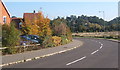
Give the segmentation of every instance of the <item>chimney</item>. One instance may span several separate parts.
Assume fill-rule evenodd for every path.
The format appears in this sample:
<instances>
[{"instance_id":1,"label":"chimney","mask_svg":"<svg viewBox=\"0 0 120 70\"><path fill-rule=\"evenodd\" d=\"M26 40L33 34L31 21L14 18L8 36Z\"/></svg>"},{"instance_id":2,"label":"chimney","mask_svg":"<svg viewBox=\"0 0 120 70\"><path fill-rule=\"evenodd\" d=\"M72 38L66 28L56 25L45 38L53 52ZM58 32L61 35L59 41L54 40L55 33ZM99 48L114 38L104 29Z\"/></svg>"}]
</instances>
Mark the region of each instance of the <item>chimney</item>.
<instances>
[{"instance_id":1,"label":"chimney","mask_svg":"<svg viewBox=\"0 0 120 70\"><path fill-rule=\"evenodd\" d=\"M35 10L32 12L35 13Z\"/></svg>"}]
</instances>

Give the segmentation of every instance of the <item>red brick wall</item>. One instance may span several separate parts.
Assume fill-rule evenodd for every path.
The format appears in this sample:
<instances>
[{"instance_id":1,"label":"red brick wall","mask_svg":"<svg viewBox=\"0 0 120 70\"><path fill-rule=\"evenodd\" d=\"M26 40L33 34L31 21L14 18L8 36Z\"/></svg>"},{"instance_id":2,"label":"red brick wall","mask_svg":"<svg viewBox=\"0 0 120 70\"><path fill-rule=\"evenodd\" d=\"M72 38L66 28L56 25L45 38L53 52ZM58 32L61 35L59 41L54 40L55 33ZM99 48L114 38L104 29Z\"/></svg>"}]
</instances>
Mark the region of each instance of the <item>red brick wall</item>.
<instances>
[{"instance_id":1,"label":"red brick wall","mask_svg":"<svg viewBox=\"0 0 120 70\"><path fill-rule=\"evenodd\" d=\"M0 18L0 24L4 24L3 20L3 16L6 16L6 23L9 24L10 22L10 16L7 11L3 5L1 1L0 2L0 7L3 7L1 8L0 9L1 10L3 11L0 11L0 16L1 20Z\"/></svg>"},{"instance_id":2,"label":"red brick wall","mask_svg":"<svg viewBox=\"0 0 120 70\"><path fill-rule=\"evenodd\" d=\"M2 4L0 0L0 24L2 24L3 23L2 18Z\"/></svg>"},{"instance_id":3,"label":"red brick wall","mask_svg":"<svg viewBox=\"0 0 120 70\"><path fill-rule=\"evenodd\" d=\"M36 22L36 19L40 17L42 15L42 17L44 17L42 14L43 13L38 12L40 13L24 13L24 17L23 15L24 19L24 22L27 24L32 24Z\"/></svg>"}]
</instances>

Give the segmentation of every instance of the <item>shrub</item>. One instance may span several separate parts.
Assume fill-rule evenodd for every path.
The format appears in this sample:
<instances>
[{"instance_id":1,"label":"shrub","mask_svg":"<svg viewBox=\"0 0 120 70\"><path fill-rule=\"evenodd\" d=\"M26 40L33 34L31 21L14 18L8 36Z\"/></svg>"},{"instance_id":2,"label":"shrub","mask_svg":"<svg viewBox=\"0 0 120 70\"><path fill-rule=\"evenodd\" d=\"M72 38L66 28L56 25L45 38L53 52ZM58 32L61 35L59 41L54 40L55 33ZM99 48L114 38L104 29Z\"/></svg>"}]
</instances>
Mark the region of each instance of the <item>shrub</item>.
<instances>
[{"instance_id":1,"label":"shrub","mask_svg":"<svg viewBox=\"0 0 120 70\"><path fill-rule=\"evenodd\" d=\"M63 35L61 35L61 40L62 38L61 44L64 45L68 43L68 41L67 36Z\"/></svg>"},{"instance_id":2,"label":"shrub","mask_svg":"<svg viewBox=\"0 0 120 70\"><path fill-rule=\"evenodd\" d=\"M42 45L41 43L42 47L46 48L49 47L54 47L55 45L52 41L52 36L46 36L43 40Z\"/></svg>"},{"instance_id":3,"label":"shrub","mask_svg":"<svg viewBox=\"0 0 120 70\"><path fill-rule=\"evenodd\" d=\"M61 45L61 37L55 36L53 36L52 39L53 43L57 46Z\"/></svg>"},{"instance_id":4,"label":"shrub","mask_svg":"<svg viewBox=\"0 0 120 70\"><path fill-rule=\"evenodd\" d=\"M13 47L8 47L10 48L7 48L3 50L2 49L2 53L3 55L8 54L13 54L17 53L17 48Z\"/></svg>"}]
</instances>

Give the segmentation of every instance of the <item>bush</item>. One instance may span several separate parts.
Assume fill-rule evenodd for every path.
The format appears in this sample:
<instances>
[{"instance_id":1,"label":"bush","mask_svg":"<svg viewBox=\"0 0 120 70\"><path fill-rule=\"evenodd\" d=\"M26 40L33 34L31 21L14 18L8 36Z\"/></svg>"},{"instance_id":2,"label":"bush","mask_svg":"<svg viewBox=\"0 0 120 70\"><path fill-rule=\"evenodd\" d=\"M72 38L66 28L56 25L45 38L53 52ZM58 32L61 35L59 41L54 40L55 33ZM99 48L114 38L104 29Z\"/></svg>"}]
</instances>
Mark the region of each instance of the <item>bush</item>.
<instances>
[{"instance_id":1,"label":"bush","mask_svg":"<svg viewBox=\"0 0 120 70\"><path fill-rule=\"evenodd\" d=\"M67 34L66 35L69 42L73 41L72 40L72 32L71 32L69 27L67 27Z\"/></svg>"},{"instance_id":2,"label":"bush","mask_svg":"<svg viewBox=\"0 0 120 70\"><path fill-rule=\"evenodd\" d=\"M11 48L7 48L3 50L2 49L2 53L3 55L8 54L13 54L17 53L17 48L13 47L9 47Z\"/></svg>"},{"instance_id":3,"label":"bush","mask_svg":"<svg viewBox=\"0 0 120 70\"><path fill-rule=\"evenodd\" d=\"M56 46L52 41L52 36L46 36L43 40L42 45L41 43L42 47L47 48L48 47L52 47Z\"/></svg>"},{"instance_id":4,"label":"bush","mask_svg":"<svg viewBox=\"0 0 120 70\"><path fill-rule=\"evenodd\" d=\"M64 45L68 43L68 41L67 36L63 35L61 35L61 40L62 38L61 44Z\"/></svg>"},{"instance_id":5,"label":"bush","mask_svg":"<svg viewBox=\"0 0 120 70\"><path fill-rule=\"evenodd\" d=\"M61 37L55 36L52 37L52 42L57 46L61 45Z\"/></svg>"}]
</instances>

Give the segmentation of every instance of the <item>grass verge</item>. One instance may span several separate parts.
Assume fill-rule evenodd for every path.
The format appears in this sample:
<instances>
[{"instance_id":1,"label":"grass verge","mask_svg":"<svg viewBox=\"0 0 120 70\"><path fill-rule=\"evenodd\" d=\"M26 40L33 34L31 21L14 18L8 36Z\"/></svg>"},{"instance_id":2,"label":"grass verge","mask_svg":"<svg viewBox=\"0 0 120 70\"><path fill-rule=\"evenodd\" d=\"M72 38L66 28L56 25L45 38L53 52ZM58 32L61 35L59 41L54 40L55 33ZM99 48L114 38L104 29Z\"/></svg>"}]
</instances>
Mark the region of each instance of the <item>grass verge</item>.
<instances>
[{"instance_id":1,"label":"grass verge","mask_svg":"<svg viewBox=\"0 0 120 70\"><path fill-rule=\"evenodd\" d=\"M107 37L102 36L104 37L88 37L76 35L71 36L74 38L74 37L85 38L95 38L104 39L108 39L119 40L120 42L120 38Z\"/></svg>"}]
</instances>

